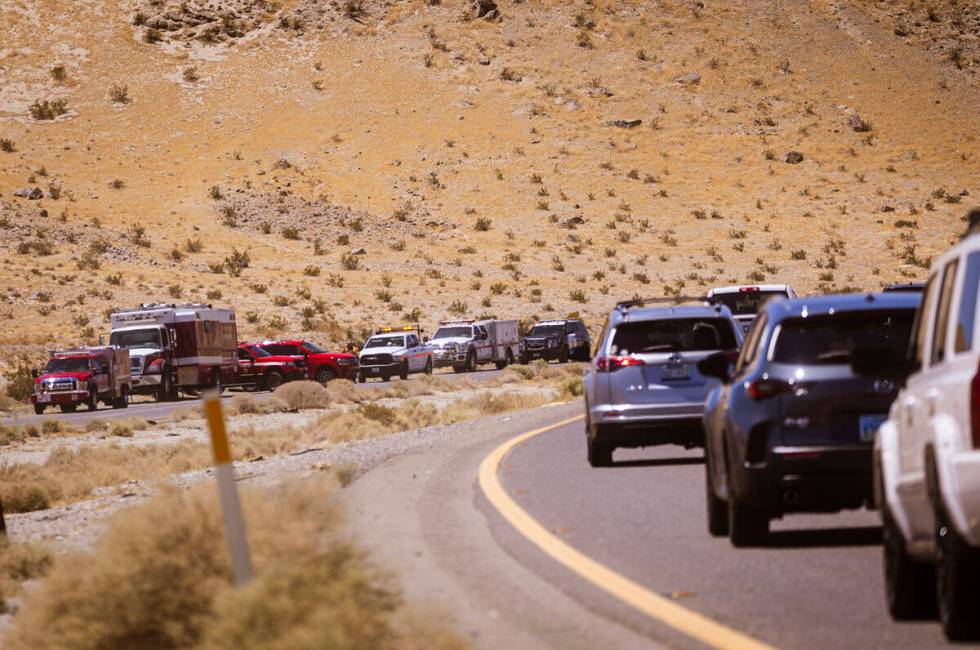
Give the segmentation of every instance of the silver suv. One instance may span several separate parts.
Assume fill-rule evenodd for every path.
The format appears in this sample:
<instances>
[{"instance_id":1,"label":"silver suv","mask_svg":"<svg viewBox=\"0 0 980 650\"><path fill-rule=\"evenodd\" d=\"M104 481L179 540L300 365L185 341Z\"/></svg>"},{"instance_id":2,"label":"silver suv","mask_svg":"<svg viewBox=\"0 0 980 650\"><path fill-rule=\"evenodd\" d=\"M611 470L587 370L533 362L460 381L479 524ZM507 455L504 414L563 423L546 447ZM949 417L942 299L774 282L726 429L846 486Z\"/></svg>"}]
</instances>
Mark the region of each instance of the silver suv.
<instances>
[{"instance_id":1,"label":"silver suv","mask_svg":"<svg viewBox=\"0 0 980 650\"><path fill-rule=\"evenodd\" d=\"M696 366L699 361L714 353L727 352L733 362L742 343L741 329L725 305L650 306L656 303L676 302L682 299L654 299L623 302L616 305L599 337L593 361L584 377L588 460L593 467L610 466L614 449L621 447L630 448L669 444L701 446L704 440L702 417L707 394L719 382L701 374Z\"/></svg>"}]
</instances>

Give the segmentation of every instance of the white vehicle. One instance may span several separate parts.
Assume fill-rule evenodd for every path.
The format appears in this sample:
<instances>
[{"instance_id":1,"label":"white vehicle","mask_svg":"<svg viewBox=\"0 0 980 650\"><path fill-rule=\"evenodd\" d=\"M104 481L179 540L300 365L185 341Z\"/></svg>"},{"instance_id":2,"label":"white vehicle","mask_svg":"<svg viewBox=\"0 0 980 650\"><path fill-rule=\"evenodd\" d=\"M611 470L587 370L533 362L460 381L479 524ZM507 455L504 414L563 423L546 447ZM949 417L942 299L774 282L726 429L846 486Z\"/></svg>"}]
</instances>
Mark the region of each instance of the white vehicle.
<instances>
[{"instance_id":1,"label":"white vehicle","mask_svg":"<svg viewBox=\"0 0 980 650\"><path fill-rule=\"evenodd\" d=\"M430 342L436 367L452 366L456 373L475 371L480 364L494 363L499 370L513 363L518 354L519 341L517 320L443 321Z\"/></svg>"},{"instance_id":2,"label":"white vehicle","mask_svg":"<svg viewBox=\"0 0 980 650\"><path fill-rule=\"evenodd\" d=\"M400 328L385 328L378 330L374 336L370 337L359 354L359 369L356 381L363 384L369 378L378 378L387 381L393 376L398 376L402 379L407 379L410 374L426 373L431 374L434 367L433 353L427 343L422 341L421 330L417 327L407 326Z\"/></svg>"},{"instance_id":3,"label":"white vehicle","mask_svg":"<svg viewBox=\"0 0 980 650\"><path fill-rule=\"evenodd\" d=\"M153 394L161 401L176 399L178 390L192 393L204 388L226 385L236 383L238 366L237 329L234 310L214 308L203 304L157 304L141 306L137 309L111 313L110 345L128 349L131 368L131 393Z\"/></svg>"},{"instance_id":4,"label":"white vehicle","mask_svg":"<svg viewBox=\"0 0 980 650\"><path fill-rule=\"evenodd\" d=\"M766 284L762 285L738 285L719 287L710 290L707 296L707 302L711 304L722 304L728 307L735 319L743 329L743 333L747 332L761 307L768 300L775 297L783 297L789 299L797 298L797 294L790 286L783 284Z\"/></svg>"},{"instance_id":5,"label":"white vehicle","mask_svg":"<svg viewBox=\"0 0 980 650\"><path fill-rule=\"evenodd\" d=\"M891 407L889 418L877 431L873 461L876 495L883 522L885 582L888 608L895 619L920 618L938 611L946 636L952 640L980 638L980 318L978 314L978 288L980 284L980 232L973 233L934 263L913 332L907 360L890 358L868 349L853 360L857 372L905 383Z\"/></svg>"}]
</instances>

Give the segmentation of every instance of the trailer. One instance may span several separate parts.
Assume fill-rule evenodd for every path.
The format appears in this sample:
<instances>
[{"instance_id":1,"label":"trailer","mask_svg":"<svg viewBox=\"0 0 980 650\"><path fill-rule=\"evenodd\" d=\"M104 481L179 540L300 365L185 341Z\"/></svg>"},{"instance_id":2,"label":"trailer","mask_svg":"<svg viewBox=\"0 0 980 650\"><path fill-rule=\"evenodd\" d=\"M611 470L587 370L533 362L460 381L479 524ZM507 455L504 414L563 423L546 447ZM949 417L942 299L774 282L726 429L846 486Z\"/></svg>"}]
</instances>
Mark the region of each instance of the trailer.
<instances>
[{"instance_id":1,"label":"trailer","mask_svg":"<svg viewBox=\"0 0 980 650\"><path fill-rule=\"evenodd\" d=\"M234 310L217 308L203 304L154 304L142 305L136 309L116 312L111 315L110 343L129 350L133 393L154 395L160 401L176 400L178 391L193 395L206 388L218 388L236 383L238 375L238 347L237 324Z\"/></svg>"},{"instance_id":2,"label":"trailer","mask_svg":"<svg viewBox=\"0 0 980 650\"><path fill-rule=\"evenodd\" d=\"M42 414L48 406L57 406L64 412L74 412L79 405L84 405L90 410L95 410L99 402L118 408L127 408L131 389L129 350L112 346L93 346L73 349L49 351L49 359L43 371L34 371L34 387L29 399L37 414Z\"/></svg>"}]
</instances>

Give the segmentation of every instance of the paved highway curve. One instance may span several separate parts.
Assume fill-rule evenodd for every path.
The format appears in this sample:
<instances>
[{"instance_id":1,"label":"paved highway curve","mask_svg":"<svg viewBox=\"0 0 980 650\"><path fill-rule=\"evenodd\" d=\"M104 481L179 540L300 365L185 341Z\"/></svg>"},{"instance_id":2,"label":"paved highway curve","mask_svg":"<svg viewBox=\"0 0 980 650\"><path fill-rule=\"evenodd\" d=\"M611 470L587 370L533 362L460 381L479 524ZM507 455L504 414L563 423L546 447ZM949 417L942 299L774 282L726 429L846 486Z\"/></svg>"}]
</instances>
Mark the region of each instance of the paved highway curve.
<instances>
[{"instance_id":1,"label":"paved highway curve","mask_svg":"<svg viewBox=\"0 0 980 650\"><path fill-rule=\"evenodd\" d=\"M711 538L706 531L703 452L670 446L643 450L617 450L612 468L594 469L586 464L583 424L577 421L529 438L509 451L498 473L503 487L522 509L553 534L593 560L688 609L763 642L782 648L876 647L921 649L944 646L945 642L937 622L893 623L885 609L882 587L880 532L876 512L852 511L836 515L797 516L774 522L770 543L762 549L733 549L727 539ZM659 639L671 645L698 646L694 640L668 637ZM573 581L572 595L589 600L588 589ZM613 612L624 624L636 626L635 617ZM664 630L654 627L648 633L659 637ZM559 571L554 578L569 582Z\"/></svg>"}]
</instances>

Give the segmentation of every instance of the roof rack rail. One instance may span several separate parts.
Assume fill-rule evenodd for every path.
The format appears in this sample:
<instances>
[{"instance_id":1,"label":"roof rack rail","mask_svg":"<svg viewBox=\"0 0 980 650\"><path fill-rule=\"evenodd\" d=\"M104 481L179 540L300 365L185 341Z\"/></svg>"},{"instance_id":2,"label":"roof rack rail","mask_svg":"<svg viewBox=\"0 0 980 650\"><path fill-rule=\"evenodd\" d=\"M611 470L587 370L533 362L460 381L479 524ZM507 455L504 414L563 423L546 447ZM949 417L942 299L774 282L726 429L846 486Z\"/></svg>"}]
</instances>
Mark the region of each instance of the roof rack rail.
<instances>
[{"instance_id":1,"label":"roof rack rail","mask_svg":"<svg viewBox=\"0 0 980 650\"><path fill-rule=\"evenodd\" d=\"M647 305L668 303L673 304L678 304L684 302L699 302L704 303L708 300L706 296L659 296L661 297L643 298L635 298L630 300L618 302L615 307L616 310L625 311L630 309Z\"/></svg>"}]
</instances>

